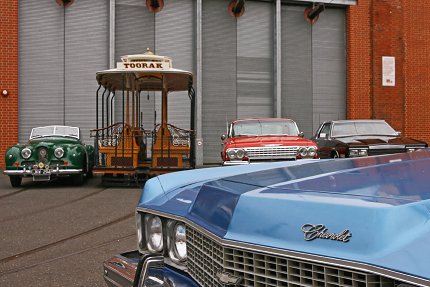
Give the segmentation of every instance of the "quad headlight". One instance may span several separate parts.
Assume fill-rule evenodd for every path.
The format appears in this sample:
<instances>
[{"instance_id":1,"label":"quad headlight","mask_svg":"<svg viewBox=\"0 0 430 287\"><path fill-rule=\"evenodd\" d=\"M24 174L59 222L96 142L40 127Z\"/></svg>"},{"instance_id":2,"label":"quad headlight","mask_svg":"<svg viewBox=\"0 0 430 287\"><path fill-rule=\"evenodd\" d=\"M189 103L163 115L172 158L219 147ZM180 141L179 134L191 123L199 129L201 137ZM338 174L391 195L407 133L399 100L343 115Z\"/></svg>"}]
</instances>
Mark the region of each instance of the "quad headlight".
<instances>
[{"instance_id":1,"label":"quad headlight","mask_svg":"<svg viewBox=\"0 0 430 287\"><path fill-rule=\"evenodd\" d=\"M244 149L240 149L234 148L232 149L228 149L226 152L227 155L230 160L242 160L246 155L246 151Z\"/></svg>"},{"instance_id":2,"label":"quad headlight","mask_svg":"<svg viewBox=\"0 0 430 287\"><path fill-rule=\"evenodd\" d=\"M169 259L173 263L177 265L184 265L186 261L187 257L186 227L184 223L176 220L165 218L151 214L146 214L138 212L136 215L137 237L138 241L138 246L141 252L161 253Z\"/></svg>"},{"instance_id":3,"label":"quad headlight","mask_svg":"<svg viewBox=\"0 0 430 287\"><path fill-rule=\"evenodd\" d=\"M24 148L21 152L21 156L25 159L31 158L30 157L32 153L30 149L28 148Z\"/></svg>"},{"instance_id":4,"label":"quad headlight","mask_svg":"<svg viewBox=\"0 0 430 287\"><path fill-rule=\"evenodd\" d=\"M369 150L361 148L363 149L350 149L349 152L349 157L363 157L368 156L368 151Z\"/></svg>"},{"instance_id":5,"label":"quad headlight","mask_svg":"<svg viewBox=\"0 0 430 287\"><path fill-rule=\"evenodd\" d=\"M54 152L55 157L58 158L58 159L63 157L64 155L64 149L60 147L59 147L55 149Z\"/></svg>"},{"instance_id":6,"label":"quad headlight","mask_svg":"<svg viewBox=\"0 0 430 287\"><path fill-rule=\"evenodd\" d=\"M185 224L178 222L171 221L169 224L169 256L172 261L176 263L179 263L186 260L187 256L186 235L186 231Z\"/></svg>"},{"instance_id":7,"label":"quad headlight","mask_svg":"<svg viewBox=\"0 0 430 287\"><path fill-rule=\"evenodd\" d=\"M161 218L157 216L151 215L146 215L145 218L145 231L147 247L149 251L154 253L157 252L161 252L163 249L163 226Z\"/></svg>"},{"instance_id":8,"label":"quad headlight","mask_svg":"<svg viewBox=\"0 0 430 287\"><path fill-rule=\"evenodd\" d=\"M314 158L317 152L317 148L314 146L302 146L304 147L300 147L297 151L297 155L301 157L299 158Z\"/></svg>"}]
</instances>

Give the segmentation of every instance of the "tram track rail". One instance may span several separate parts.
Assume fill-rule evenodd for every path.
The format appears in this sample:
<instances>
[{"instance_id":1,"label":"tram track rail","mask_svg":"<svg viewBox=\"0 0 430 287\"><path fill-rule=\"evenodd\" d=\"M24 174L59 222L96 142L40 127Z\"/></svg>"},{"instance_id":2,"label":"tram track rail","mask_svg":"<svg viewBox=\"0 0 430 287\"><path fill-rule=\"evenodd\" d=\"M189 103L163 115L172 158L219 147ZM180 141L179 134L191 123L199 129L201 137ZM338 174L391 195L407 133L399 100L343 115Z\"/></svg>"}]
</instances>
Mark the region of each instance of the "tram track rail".
<instances>
[{"instance_id":1,"label":"tram track rail","mask_svg":"<svg viewBox=\"0 0 430 287\"><path fill-rule=\"evenodd\" d=\"M32 249L27 250L23 252L17 253L13 255L5 257L0 259L0 265L19 259L26 257L62 244L66 242L98 231L104 229L108 227L126 220L130 218L134 217L135 213L134 211L132 212L112 220L106 223L72 235L52 242ZM3 273L0 273L1 277Z\"/></svg>"},{"instance_id":2,"label":"tram track rail","mask_svg":"<svg viewBox=\"0 0 430 287\"><path fill-rule=\"evenodd\" d=\"M0 277L19 272L28 270L39 266L60 260L73 256L100 248L122 240L125 240L133 236L135 236L135 233L133 232L120 237L115 238L101 243L87 248L82 249L72 252L59 256L58 256L37 262L32 264L25 265L20 267L13 268L0 273Z\"/></svg>"},{"instance_id":3,"label":"tram track rail","mask_svg":"<svg viewBox=\"0 0 430 287\"><path fill-rule=\"evenodd\" d=\"M51 211L55 209L70 205L81 201L99 194L108 189L107 187L100 189L74 199L57 204L38 209L36 210L21 214L2 218L0 218L0 223L4 223L10 221L19 219L24 218L29 216L33 216L40 213ZM27 190L26 188L24 191Z\"/></svg>"},{"instance_id":4,"label":"tram track rail","mask_svg":"<svg viewBox=\"0 0 430 287\"><path fill-rule=\"evenodd\" d=\"M26 191L30 189L28 188L24 188L20 189L16 191L1 195L0 196L0 200L4 198L10 197L21 193Z\"/></svg>"}]
</instances>

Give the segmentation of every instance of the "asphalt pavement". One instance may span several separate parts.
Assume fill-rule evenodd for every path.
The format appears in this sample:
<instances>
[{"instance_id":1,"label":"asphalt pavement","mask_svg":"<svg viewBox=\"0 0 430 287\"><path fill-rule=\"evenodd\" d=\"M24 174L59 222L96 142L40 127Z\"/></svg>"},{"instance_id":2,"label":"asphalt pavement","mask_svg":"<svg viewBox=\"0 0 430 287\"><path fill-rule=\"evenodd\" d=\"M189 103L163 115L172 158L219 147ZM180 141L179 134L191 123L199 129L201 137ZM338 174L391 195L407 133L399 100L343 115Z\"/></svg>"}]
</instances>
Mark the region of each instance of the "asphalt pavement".
<instances>
[{"instance_id":1,"label":"asphalt pavement","mask_svg":"<svg viewBox=\"0 0 430 287\"><path fill-rule=\"evenodd\" d=\"M81 186L77 187L67 180L59 180L47 183L34 182L30 179L24 179L21 188L12 188L7 177L0 172L0 286L104 286L102 262L113 255L122 252L131 250L136 248L136 240L134 216L135 209L141 192L141 188L119 187L105 187L101 185L101 180L98 176L90 179Z\"/></svg>"}]
</instances>

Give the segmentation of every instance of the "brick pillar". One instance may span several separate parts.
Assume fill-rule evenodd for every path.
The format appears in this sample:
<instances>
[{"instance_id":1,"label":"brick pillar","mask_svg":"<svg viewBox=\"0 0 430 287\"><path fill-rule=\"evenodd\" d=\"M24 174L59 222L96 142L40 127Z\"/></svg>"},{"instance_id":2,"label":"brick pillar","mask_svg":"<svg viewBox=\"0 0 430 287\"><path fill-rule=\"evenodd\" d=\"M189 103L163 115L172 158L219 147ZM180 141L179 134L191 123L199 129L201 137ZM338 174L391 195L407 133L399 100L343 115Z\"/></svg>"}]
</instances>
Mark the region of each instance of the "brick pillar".
<instances>
[{"instance_id":1,"label":"brick pillar","mask_svg":"<svg viewBox=\"0 0 430 287\"><path fill-rule=\"evenodd\" d=\"M3 169L5 165L4 156L8 147L17 143L18 139L18 0L0 0L0 76L0 91L7 90L10 94L7 96L0 95L0 169Z\"/></svg>"},{"instance_id":2,"label":"brick pillar","mask_svg":"<svg viewBox=\"0 0 430 287\"><path fill-rule=\"evenodd\" d=\"M401 0L373 0L371 6L371 23L372 59L373 79L372 83L373 95L373 113L372 117L376 119L384 119L398 131L404 131L405 99L405 76L404 72L405 50L403 19L403 6L412 5L416 5L413 3L403 4ZM382 56L391 56L395 57L395 86L382 86Z\"/></svg>"},{"instance_id":3,"label":"brick pillar","mask_svg":"<svg viewBox=\"0 0 430 287\"><path fill-rule=\"evenodd\" d=\"M404 0L403 8L404 12L404 29L405 51L404 67L405 75L405 112L404 135L413 137L424 140L430 144L430 17L427 15L430 10L430 1L408 1Z\"/></svg>"},{"instance_id":4,"label":"brick pillar","mask_svg":"<svg viewBox=\"0 0 430 287\"><path fill-rule=\"evenodd\" d=\"M371 33L370 23L371 21L370 9L372 0L359 0L358 5L347 8L346 19L347 41L347 119L364 119L372 117L372 72Z\"/></svg>"}]
</instances>

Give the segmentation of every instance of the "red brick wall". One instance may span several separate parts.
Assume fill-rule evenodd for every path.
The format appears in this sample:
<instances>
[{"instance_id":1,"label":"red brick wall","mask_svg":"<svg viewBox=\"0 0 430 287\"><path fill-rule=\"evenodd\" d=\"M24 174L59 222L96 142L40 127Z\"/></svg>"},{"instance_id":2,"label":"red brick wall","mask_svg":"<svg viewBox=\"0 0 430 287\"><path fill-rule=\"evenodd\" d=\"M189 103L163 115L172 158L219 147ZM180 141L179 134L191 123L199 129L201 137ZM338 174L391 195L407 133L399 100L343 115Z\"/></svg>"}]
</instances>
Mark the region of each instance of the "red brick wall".
<instances>
[{"instance_id":1,"label":"red brick wall","mask_svg":"<svg viewBox=\"0 0 430 287\"><path fill-rule=\"evenodd\" d=\"M366 118L385 119L397 130L403 132L404 135L424 140L430 143L430 98L427 94L430 87L430 20L426 12L430 7L430 1L396 0L359 0L357 6L352 6L347 9L347 61L348 65L347 78L347 117L351 119ZM392 87L382 86L382 56L394 56L396 63L396 85Z\"/></svg>"},{"instance_id":2,"label":"red brick wall","mask_svg":"<svg viewBox=\"0 0 430 287\"><path fill-rule=\"evenodd\" d=\"M372 60L371 45L370 41L371 33L370 23L371 23L370 7L371 0L359 0L359 5L351 7L347 9L346 25L347 35L347 118L352 119L372 118L372 91L371 87L372 77Z\"/></svg>"},{"instance_id":3,"label":"red brick wall","mask_svg":"<svg viewBox=\"0 0 430 287\"><path fill-rule=\"evenodd\" d=\"M405 134L411 136L426 140L430 145L430 18L428 14L430 10L430 1L410 1L414 5L406 5L407 1L404 0L403 9L405 49L405 61L404 65L405 79Z\"/></svg>"},{"instance_id":4,"label":"red brick wall","mask_svg":"<svg viewBox=\"0 0 430 287\"><path fill-rule=\"evenodd\" d=\"M4 168L4 156L7 148L12 145L16 144L18 140L18 0L0 0L0 91L5 89L9 91L9 95L6 97L0 95L0 169Z\"/></svg>"}]
</instances>

